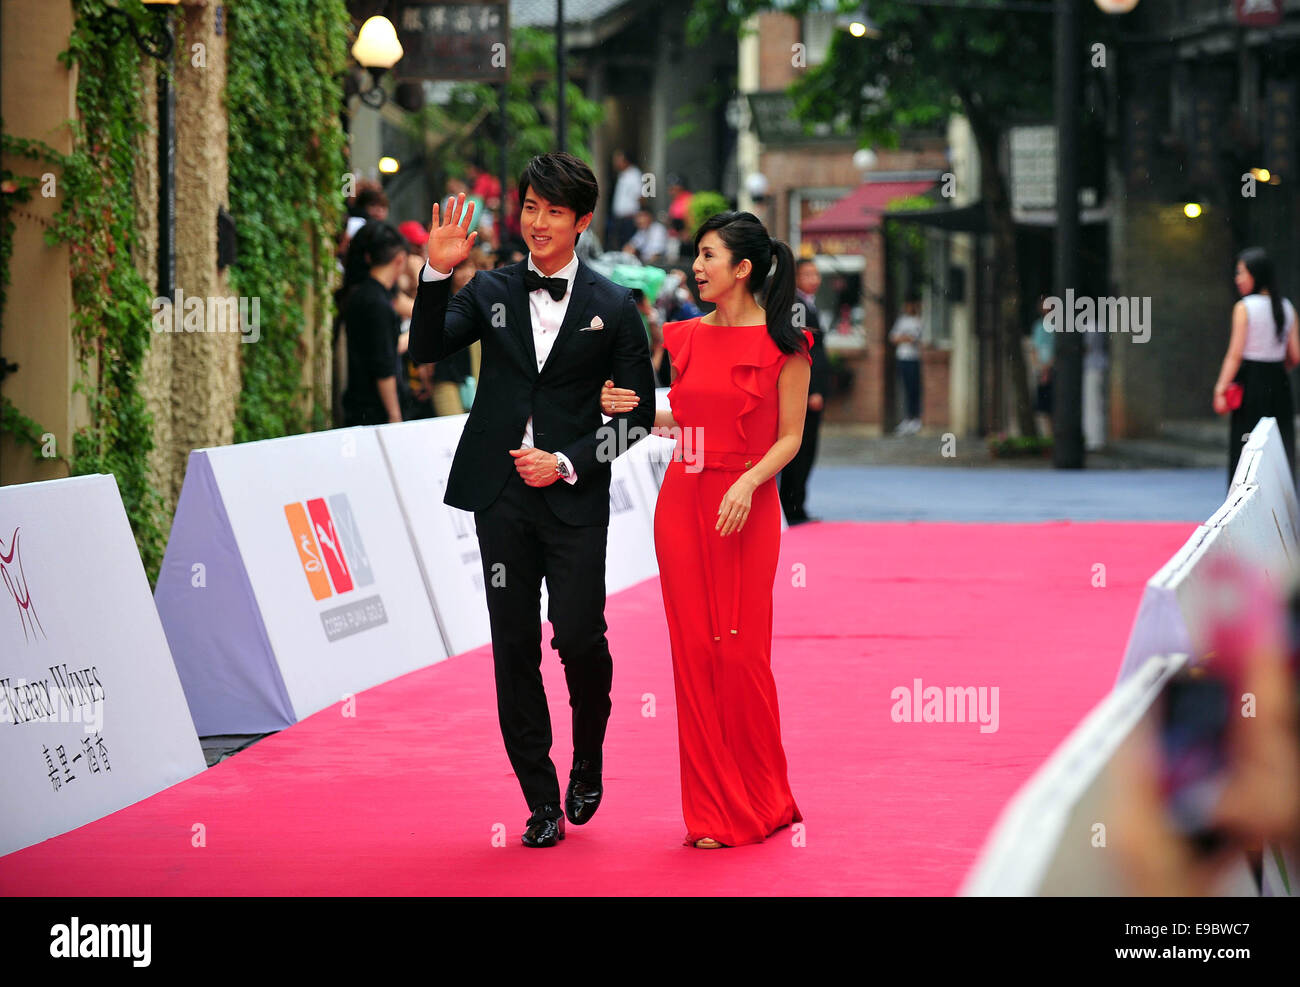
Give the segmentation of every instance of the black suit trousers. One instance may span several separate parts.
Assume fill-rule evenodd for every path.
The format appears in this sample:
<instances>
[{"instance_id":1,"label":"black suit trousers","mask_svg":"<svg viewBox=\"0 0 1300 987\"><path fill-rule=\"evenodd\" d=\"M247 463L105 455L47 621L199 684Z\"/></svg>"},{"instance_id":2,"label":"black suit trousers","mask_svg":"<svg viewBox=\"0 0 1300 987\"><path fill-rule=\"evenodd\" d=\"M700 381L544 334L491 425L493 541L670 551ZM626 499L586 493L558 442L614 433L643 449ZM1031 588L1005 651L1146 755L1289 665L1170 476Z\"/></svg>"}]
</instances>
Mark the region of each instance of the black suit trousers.
<instances>
[{"instance_id":1,"label":"black suit trousers","mask_svg":"<svg viewBox=\"0 0 1300 987\"><path fill-rule=\"evenodd\" d=\"M576 526L560 521L548 506L541 488L528 487L514 472L490 507L475 512L490 620L500 727L507 753L530 810L560 802L559 782L550 754L552 740L551 722L541 675L540 585L545 577L549 593L548 617L554 629L552 645L558 652L565 671L572 713L573 756L599 765L611 704L612 664L604 620L607 526Z\"/></svg>"},{"instance_id":2,"label":"black suit trousers","mask_svg":"<svg viewBox=\"0 0 1300 987\"><path fill-rule=\"evenodd\" d=\"M788 521L804 516L808 481L816 456L822 412L809 409L806 413L802 440L799 450L791 461L782 470L779 479L779 496Z\"/></svg>"}]
</instances>

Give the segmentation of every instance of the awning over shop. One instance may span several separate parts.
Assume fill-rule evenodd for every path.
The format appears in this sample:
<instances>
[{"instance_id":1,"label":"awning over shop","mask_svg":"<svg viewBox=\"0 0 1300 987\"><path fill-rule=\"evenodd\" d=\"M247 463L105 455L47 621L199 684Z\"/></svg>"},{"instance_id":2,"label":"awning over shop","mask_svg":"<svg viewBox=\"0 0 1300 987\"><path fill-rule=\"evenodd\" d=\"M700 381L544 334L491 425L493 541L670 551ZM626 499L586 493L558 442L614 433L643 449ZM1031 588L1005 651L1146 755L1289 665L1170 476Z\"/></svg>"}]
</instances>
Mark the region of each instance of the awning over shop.
<instances>
[{"instance_id":1,"label":"awning over shop","mask_svg":"<svg viewBox=\"0 0 1300 987\"><path fill-rule=\"evenodd\" d=\"M978 202L961 207L889 212L886 218L892 221L918 224L953 232L988 233L988 227L986 211L982 202Z\"/></svg>"},{"instance_id":2,"label":"awning over shop","mask_svg":"<svg viewBox=\"0 0 1300 987\"><path fill-rule=\"evenodd\" d=\"M800 232L801 242L808 244L818 253L857 253L865 249L868 234L879 230L889 204L898 199L921 194L933 188L936 183L931 180L921 181L888 181L866 182L802 225Z\"/></svg>"},{"instance_id":3,"label":"awning over shop","mask_svg":"<svg viewBox=\"0 0 1300 987\"><path fill-rule=\"evenodd\" d=\"M865 183L802 225L801 234L805 237L817 234L849 234L866 232L880 228L881 219L890 202L902 198L922 194L935 186L933 181L883 181Z\"/></svg>"},{"instance_id":4,"label":"awning over shop","mask_svg":"<svg viewBox=\"0 0 1300 987\"><path fill-rule=\"evenodd\" d=\"M990 231L983 202L977 202L962 207L888 212L883 217L891 221L917 224L948 231L982 234ZM1017 227L1028 228L1055 227L1055 210L1034 210L1014 213L1014 222ZM1079 222L1084 225L1104 223L1109 220L1109 211L1103 208L1080 209Z\"/></svg>"}]
</instances>

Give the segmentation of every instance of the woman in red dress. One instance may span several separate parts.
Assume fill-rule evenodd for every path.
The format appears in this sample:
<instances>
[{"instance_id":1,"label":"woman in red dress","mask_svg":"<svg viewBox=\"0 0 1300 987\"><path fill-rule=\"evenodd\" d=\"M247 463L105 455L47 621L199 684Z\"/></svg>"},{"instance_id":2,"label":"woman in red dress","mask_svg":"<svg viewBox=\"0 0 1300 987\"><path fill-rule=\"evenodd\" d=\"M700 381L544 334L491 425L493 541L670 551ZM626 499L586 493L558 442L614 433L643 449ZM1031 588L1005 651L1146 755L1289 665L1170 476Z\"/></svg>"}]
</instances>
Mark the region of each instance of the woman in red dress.
<instances>
[{"instance_id":1,"label":"woman in red dress","mask_svg":"<svg viewBox=\"0 0 1300 987\"><path fill-rule=\"evenodd\" d=\"M664 325L663 331L672 366L671 411L656 412L655 426L676 430L678 445L659 494L655 516L655 540L674 668L686 844L701 848L752 844L801 819L788 782L771 661L772 595L780 544L780 510L776 476L800 448L809 383L811 335L794 325L794 260L789 246L772 238L753 214L728 212L712 216L697 231L694 271L701 299L716 306L710 315ZM635 407L636 394L608 383L602 393L602 408L610 414ZM775 267L761 307L754 298Z\"/></svg>"}]
</instances>

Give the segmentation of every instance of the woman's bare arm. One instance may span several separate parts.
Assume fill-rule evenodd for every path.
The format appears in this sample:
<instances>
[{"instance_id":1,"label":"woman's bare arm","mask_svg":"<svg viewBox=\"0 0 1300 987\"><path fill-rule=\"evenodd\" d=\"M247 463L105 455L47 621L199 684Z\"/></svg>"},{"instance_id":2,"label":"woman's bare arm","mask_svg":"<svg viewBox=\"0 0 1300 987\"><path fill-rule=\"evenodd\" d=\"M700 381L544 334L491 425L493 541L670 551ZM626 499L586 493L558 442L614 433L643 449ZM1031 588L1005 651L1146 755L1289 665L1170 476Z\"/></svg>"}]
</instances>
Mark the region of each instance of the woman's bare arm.
<instances>
[{"instance_id":1,"label":"woman's bare arm","mask_svg":"<svg viewBox=\"0 0 1300 987\"><path fill-rule=\"evenodd\" d=\"M811 368L808 361L799 354L786 360L778 378L779 417L777 439L760 460L736 480L726 493L720 505L715 529L725 536L742 529L748 519L753 493L764 483L771 479L793 459L801 445L807 406Z\"/></svg>"},{"instance_id":2,"label":"woman's bare arm","mask_svg":"<svg viewBox=\"0 0 1300 987\"><path fill-rule=\"evenodd\" d=\"M1243 301L1238 301L1234 306L1232 318L1232 332L1227 352L1224 358L1214 392L1216 396L1223 394L1229 384L1233 382L1240 367L1246 340L1248 320L1247 310Z\"/></svg>"},{"instance_id":3,"label":"woman's bare arm","mask_svg":"<svg viewBox=\"0 0 1300 987\"><path fill-rule=\"evenodd\" d=\"M811 369L806 359L797 354L787 360L778 377L779 417L777 439L758 463L743 475L749 477L756 488L779 473L796 455L801 445L807 408L807 399Z\"/></svg>"}]
</instances>

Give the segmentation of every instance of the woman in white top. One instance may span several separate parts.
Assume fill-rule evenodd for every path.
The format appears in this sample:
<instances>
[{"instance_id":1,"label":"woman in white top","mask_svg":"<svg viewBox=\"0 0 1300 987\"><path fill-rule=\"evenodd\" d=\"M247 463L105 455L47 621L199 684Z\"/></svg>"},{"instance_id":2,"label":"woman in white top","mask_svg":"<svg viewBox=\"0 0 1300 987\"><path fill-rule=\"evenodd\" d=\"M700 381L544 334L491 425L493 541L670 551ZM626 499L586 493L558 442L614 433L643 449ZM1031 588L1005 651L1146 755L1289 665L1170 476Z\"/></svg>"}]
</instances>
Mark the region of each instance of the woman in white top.
<instances>
[{"instance_id":1,"label":"woman in white top","mask_svg":"<svg viewBox=\"0 0 1300 987\"><path fill-rule=\"evenodd\" d=\"M1230 382L1239 384L1243 390L1240 406L1232 411L1230 422L1228 482L1231 486L1245 438L1262 417L1275 417L1294 479L1295 468L1294 410L1288 372L1300 362L1300 339L1297 335L1297 313L1291 302L1277 293L1273 265L1263 248L1251 248L1240 254L1236 266L1235 284L1242 297L1233 308L1231 338L1213 394L1214 411L1220 415L1230 411L1225 395Z\"/></svg>"}]
</instances>

